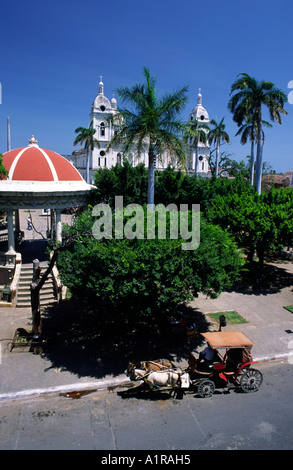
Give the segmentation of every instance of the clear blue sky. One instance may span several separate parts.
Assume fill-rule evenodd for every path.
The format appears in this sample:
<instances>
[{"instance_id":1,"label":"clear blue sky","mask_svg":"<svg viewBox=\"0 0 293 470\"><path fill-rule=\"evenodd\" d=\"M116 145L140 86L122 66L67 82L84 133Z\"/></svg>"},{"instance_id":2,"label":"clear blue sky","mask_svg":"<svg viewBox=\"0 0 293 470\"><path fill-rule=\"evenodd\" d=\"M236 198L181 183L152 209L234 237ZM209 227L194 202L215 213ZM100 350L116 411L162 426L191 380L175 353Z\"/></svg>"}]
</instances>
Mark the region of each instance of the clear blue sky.
<instances>
[{"instance_id":1,"label":"clear blue sky","mask_svg":"<svg viewBox=\"0 0 293 470\"><path fill-rule=\"evenodd\" d=\"M234 0L211 1L183 0L122 0L49 0L2 1L0 7L0 80L2 87L2 103L0 107L0 152L6 151L6 119L10 115L12 148L25 146L33 133L41 146L65 155L73 152L74 129L79 126L87 127L92 102L98 93L99 76L103 75L106 96L111 98L117 87L143 81L142 70L145 65L157 77L158 92L172 91L184 85L189 86L189 102L182 117L186 119L196 103L198 88L202 89L204 105L212 118L220 120L224 116L232 144L222 147L237 160L244 159L249 152L249 145L243 147L235 135L237 128L227 108L231 84L238 73L246 72L259 80L270 80L287 94L289 81L293 79L293 0L248 0L239 3ZM288 116L284 116L282 126L276 124L266 131L264 158L278 172L289 171L293 166L293 105L286 103Z\"/></svg>"}]
</instances>

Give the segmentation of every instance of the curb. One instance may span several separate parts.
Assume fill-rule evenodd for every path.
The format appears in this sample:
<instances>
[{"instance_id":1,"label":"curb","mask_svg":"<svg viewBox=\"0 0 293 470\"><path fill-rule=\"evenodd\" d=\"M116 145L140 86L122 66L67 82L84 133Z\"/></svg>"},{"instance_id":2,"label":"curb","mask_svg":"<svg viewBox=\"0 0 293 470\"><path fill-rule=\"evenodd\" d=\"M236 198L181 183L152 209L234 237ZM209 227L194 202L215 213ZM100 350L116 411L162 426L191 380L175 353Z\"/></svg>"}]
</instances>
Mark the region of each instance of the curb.
<instances>
[{"instance_id":1,"label":"curb","mask_svg":"<svg viewBox=\"0 0 293 470\"><path fill-rule=\"evenodd\" d=\"M38 397L49 394L64 393L69 392L90 390L93 392L119 386L120 385L131 382L129 378L125 377L126 378L122 378L107 380L102 380L98 382L78 383L60 386L51 387L43 389L32 389L9 393L4 394L0 394L0 403L4 401L11 400L30 398ZM265 356L258 358L254 358L254 362L266 362L282 360L287 359L289 355L288 353L282 353L278 354L269 356Z\"/></svg>"},{"instance_id":2,"label":"curb","mask_svg":"<svg viewBox=\"0 0 293 470\"><path fill-rule=\"evenodd\" d=\"M289 353L279 353L281 354L269 355L271 356L266 356L259 358L255 358L254 357L253 362L263 362L276 361L284 359L286 359L289 357Z\"/></svg>"},{"instance_id":3,"label":"curb","mask_svg":"<svg viewBox=\"0 0 293 470\"><path fill-rule=\"evenodd\" d=\"M129 381L130 383L130 379L126 378L108 380L96 382L81 383L71 384L67 385L51 387L42 389L32 389L9 393L4 394L0 394L0 402L7 400L20 399L37 397L48 394L63 393L69 392L90 390L94 392L98 390L103 390L114 387L118 387L120 385Z\"/></svg>"}]
</instances>

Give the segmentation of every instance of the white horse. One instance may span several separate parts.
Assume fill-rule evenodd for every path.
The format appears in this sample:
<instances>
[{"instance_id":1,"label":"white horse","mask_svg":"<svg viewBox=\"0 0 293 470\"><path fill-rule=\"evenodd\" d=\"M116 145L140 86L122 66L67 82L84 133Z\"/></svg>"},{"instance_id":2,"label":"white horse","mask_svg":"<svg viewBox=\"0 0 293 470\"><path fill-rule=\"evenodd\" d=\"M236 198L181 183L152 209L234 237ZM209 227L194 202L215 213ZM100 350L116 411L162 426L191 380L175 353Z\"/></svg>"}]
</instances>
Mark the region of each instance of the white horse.
<instances>
[{"instance_id":1,"label":"white horse","mask_svg":"<svg viewBox=\"0 0 293 470\"><path fill-rule=\"evenodd\" d=\"M168 387L173 388L180 384L180 378L182 371L178 369L176 370L167 370L146 372L145 370L139 369L135 369L134 374L135 380L141 379L148 385L151 390L157 387Z\"/></svg>"}]
</instances>

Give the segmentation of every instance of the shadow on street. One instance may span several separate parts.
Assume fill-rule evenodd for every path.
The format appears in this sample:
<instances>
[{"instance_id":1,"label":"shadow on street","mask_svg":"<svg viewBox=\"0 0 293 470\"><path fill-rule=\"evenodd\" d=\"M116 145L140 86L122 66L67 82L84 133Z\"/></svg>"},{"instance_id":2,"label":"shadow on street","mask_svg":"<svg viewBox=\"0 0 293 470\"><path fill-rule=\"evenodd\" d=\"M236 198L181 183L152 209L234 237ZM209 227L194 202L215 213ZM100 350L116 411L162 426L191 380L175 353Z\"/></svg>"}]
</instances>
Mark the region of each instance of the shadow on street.
<instances>
[{"instance_id":1,"label":"shadow on street","mask_svg":"<svg viewBox=\"0 0 293 470\"><path fill-rule=\"evenodd\" d=\"M176 333L160 329L155 321L148 319L135 324L124 318L105 319L96 312L86 311L83 305L78 305L75 300L62 301L58 306L47 307L42 316L42 335L48 338L48 346L43 354L52 364L50 368L59 368L75 374L80 377L85 376L101 378L109 374L116 376L125 372L129 361L152 360L162 358L173 360L187 359L190 351L202 344L202 338L199 333L209 330L210 325L202 313L190 307L183 307L185 316L196 323L196 334L188 340L186 333Z\"/></svg>"}]
</instances>

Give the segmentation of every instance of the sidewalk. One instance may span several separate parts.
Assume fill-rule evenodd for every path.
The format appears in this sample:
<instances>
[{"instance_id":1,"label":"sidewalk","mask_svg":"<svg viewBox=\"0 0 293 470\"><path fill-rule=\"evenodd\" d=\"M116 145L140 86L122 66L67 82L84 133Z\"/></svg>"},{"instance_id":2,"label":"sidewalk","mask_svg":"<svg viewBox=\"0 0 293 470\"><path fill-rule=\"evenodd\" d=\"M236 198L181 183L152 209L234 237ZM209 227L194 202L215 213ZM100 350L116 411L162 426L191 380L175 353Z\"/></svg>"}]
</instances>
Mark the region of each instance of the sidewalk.
<instances>
[{"instance_id":1,"label":"sidewalk","mask_svg":"<svg viewBox=\"0 0 293 470\"><path fill-rule=\"evenodd\" d=\"M231 325L228 324L223 330L228 331L241 331L247 335L254 343L252 351L254 359L259 361L272 360L287 358L291 352L293 356L293 314L283 307L293 305L293 284L275 292L255 294L249 293L225 292L220 295L218 299L212 300L201 296L191 304L204 314L229 311L235 311L245 319L246 323ZM280 264L279 267L292 275L292 283L293 281L293 264Z\"/></svg>"},{"instance_id":2,"label":"sidewalk","mask_svg":"<svg viewBox=\"0 0 293 470\"><path fill-rule=\"evenodd\" d=\"M271 287L260 292L223 292L218 299L212 300L201 295L190 305L204 314L235 310L245 319L247 323L225 326L224 331L242 331L255 343L252 351L254 360L265 361L282 359L287 361L288 355L293 362L293 314L283 308L293 304L293 263L278 264L279 272L285 273L286 277L285 287L272 289ZM89 376L79 376L61 368L53 367L48 358L28 352L21 352L15 349L11 352L9 346L15 330L20 327L31 330L31 309L24 309L0 308L0 345L1 349L0 380L0 400L36 396L48 393L55 393L93 389L107 389L129 381L125 374L117 375L107 374L99 380ZM177 363L183 367L187 365L185 361Z\"/></svg>"},{"instance_id":3,"label":"sidewalk","mask_svg":"<svg viewBox=\"0 0 293 470\"><path fill-rule=\"evenodd\" d=\"M60 367L54 367L49 359L44 356L29 352L27 348L15 348L10 352L11 343L14 333L17 328L23 328L29 332L32 328L30 308L0 308L0 345L1 349L0 362L0 401L9 399L42 395L48 393L58 393L70 391L78 391L90 389L106 389L124 382L128 382L126 375L115 376L110 374L105 376L101 379L95 379L89 376L79 376L71 372Z\"/></svg>"}]
</instances>

